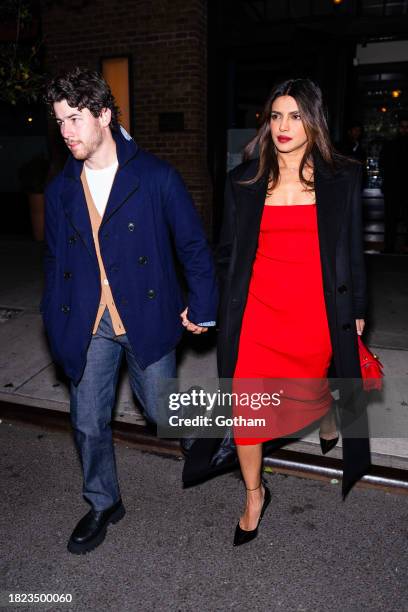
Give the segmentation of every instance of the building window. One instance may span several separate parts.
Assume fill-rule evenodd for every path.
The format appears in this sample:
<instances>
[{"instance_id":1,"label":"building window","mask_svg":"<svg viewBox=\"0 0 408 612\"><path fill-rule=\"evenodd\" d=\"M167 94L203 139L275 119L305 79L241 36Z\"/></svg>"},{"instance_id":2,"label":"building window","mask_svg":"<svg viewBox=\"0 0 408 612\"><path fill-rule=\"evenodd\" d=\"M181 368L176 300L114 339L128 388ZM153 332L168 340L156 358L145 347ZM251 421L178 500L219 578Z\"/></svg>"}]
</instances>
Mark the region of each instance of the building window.
<instances>
[{"instance_id":1,"label":"building window","mask_svg":"<svg viewBox=\"0 0 408 612\"><path fill-rule=\"evenodd\" d=\"M130 62L129 57L125 56L119 57L107 57L101 59L101 67L103 76L109 85L121 112L120 119L120 123L130 134L132 129L131 114L130 109L131 105L130 100Z\"/></svg>"}]
</instances>

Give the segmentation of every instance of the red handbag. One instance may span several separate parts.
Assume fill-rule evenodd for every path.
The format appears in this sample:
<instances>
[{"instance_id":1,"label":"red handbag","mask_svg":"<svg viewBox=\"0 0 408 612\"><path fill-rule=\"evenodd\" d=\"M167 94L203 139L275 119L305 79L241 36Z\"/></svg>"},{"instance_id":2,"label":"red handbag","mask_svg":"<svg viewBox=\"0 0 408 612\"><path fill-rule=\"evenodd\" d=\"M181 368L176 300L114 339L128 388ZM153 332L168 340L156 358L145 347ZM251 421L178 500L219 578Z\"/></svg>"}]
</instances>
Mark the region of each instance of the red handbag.
<instances>
[{"instance_id":1,"label":"red handbag","mask_svg":"<svg viewBox=\"0 0 408 612\"><path fill-rule=\"evenodd\" d=\"M382 390L383 366L377 355L373 354L364 344L359 335L358 336L358 346L361 370L363 382L363 387L365 391L378 390Z\"/></svg>"}]
</instances>

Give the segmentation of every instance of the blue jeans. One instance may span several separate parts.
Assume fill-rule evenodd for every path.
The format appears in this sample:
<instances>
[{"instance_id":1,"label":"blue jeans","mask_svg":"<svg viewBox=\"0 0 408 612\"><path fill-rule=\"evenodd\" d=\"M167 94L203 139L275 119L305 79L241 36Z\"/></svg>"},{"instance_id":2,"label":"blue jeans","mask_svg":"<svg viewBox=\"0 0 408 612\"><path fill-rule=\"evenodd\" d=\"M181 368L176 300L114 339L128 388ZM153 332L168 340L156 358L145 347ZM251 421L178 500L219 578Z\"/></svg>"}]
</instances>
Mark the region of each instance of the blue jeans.
<instances>
[{"instance_id":1,"label":"blue jeans","mask_svg":"<svg viewBox=\"0 0 408 612\"><path fill-rule=\"evenodd\" d=\"M83 471L83 495L95 510L101 511L106 509L118 501L120 495L110 422L114 405L120 365L124 352L126 357L130 382L133 392L142 405L147 419L156 423L160 420L161 410L166 411L161 395L166 387L166 379L174 379L176 375L175 349L143 370L137 363L126 335L115 336L108 309L106 309L97 330L89 345L84 373L78 385L71 384L71 421Z\"/></svg>"}]
</instances>

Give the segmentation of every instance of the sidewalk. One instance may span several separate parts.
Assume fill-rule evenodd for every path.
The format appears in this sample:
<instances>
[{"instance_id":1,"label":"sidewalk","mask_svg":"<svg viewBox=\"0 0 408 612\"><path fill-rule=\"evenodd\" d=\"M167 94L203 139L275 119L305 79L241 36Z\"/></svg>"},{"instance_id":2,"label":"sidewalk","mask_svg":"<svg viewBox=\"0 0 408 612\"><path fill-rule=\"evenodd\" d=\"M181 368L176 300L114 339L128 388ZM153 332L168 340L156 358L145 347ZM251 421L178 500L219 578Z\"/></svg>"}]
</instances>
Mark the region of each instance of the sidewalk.
<instances>
[{"instance_id":1,"label":"sidewalk","mask_svg":"<svg viewBox=\"0 0 408 612\"><path fill-rule=\"evenodd\" d=\"M67 412L69 408L67 383L58 377L48 350L38 309L42 288L42 245L26 240L12 240L3 238L0 242L0 255L2 263L0 274L0 344L2 348L0 359L0 401ZM369 284L371 291L371 309L365 341L378 352L385 367L386 378L383 400L372 407L373 412L387 413L387 418L393 420L394 431L403 432L394 438L373 438L372 445L374 462L379 465L408 469L408 372L407 368L408 346L408 285L407 281L408 257L400 256L373 256L368 257ZM205 337L186 336L179 352L179 377L189 379L198 377L204 372L207 378L216 377L216 367L213 331ZM128 423L145 424L131 394L125 372L122 373L114 419ZM320 454L316 432L300 442L291 445L291 449ZM341 457L341 448L337 447L330 456Z\"/></svg>"}]
</instances>

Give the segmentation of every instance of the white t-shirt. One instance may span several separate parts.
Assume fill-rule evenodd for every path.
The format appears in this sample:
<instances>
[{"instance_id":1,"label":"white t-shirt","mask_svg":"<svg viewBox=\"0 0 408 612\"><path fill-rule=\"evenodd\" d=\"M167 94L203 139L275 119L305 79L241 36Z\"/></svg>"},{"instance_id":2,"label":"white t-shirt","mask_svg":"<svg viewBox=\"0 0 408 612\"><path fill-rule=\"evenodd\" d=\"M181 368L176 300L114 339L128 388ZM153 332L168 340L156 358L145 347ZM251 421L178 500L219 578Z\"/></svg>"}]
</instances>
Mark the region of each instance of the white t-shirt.
<instances>
[{"instance_id":1,"label":"white t-shirt","mask_svg":"<svg viewBox=\"0 0 408 612\"><path fill-rule=\"evenodd\" d=\"M99 213L102 217L104 213L111 189L118 165L117 160L115 163L105 168L96 170L90 169L85 165L86 178L91 194L92 198Z\"/></svg>"}]
</instances>

